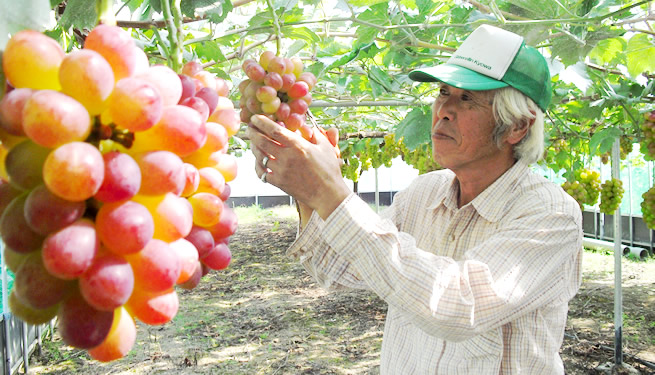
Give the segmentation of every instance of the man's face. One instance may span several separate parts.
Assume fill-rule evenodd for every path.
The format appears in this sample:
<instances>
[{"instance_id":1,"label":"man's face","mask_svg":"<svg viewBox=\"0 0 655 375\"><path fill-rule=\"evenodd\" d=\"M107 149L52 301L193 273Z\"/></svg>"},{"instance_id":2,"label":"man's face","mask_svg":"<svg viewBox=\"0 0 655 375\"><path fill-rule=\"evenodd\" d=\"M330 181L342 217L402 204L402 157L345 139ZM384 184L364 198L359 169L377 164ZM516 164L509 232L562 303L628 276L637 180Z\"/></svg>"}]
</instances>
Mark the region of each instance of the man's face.
<instances>
[{"instance_id":1,"label":"man's face","mask_svg":"<svg viewBox=\"0 0 655 375\"><path fill-rule=\"evenodd\" d=\"M492 138L494 126L492 107L492 93L488 91L472 91L459 89L442 83L440 87L440 93L433 105L432 124L433 157L441 166L452 170L457 173L465 168L483 168L502 155Z\"/></svg>"}]
</instances>

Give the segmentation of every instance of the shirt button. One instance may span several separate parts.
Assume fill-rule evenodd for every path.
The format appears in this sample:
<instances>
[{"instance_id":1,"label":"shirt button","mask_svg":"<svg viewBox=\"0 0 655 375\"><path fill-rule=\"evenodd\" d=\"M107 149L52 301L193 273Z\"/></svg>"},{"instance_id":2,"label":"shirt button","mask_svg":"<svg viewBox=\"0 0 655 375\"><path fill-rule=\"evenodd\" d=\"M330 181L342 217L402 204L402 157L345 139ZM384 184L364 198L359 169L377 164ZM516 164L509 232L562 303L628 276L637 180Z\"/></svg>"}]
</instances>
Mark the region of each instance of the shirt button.
<instances>
[{"instance_id":1,"label":"shirt button","mask_svg":"<svg viewBox=\"0 0 655 375\"><path fill-rule=\"evenodd\" d=\"M453 234L451 234L449 238L450 238L450 241L455 241L455 235Z\"/></svg>"}]
</instances>

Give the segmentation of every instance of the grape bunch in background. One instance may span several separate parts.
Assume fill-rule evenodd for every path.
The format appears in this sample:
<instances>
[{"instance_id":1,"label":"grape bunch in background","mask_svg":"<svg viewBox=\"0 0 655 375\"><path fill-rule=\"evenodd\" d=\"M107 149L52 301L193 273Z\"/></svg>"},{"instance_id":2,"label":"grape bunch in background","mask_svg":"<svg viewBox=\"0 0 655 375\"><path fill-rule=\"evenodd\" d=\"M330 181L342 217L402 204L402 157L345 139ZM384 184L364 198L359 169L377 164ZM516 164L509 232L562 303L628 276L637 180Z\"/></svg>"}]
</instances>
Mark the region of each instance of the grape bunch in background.
<instances>
[{"instance_id":1,"label":"grape bunch in background","mask_svg":"<svg viewBox=\"0 0 655 375\"><path fill-rule=\"evenodd\" d=\"M641 208L643 221L647 224L647 227L651 229L655 229L655 185L648 190L642 194L642 199Z\"/></svg>"},{"instance_id":2,"label":"grape bunch in background","mask_svg":"<svg viewBox=\"0 0 655 375\"><path fill-rule=\"evenodd\" d=\"M655 110L643 113L644 120L641 125L641 129L643 134L640 144L640 149L641 153L645 155L645 160L655 160Z\"/></svg>"},{"instance_id":3,"label":"grape bunch in background","mask_svg":"<svg viewBox=\"0 0 655 375\"><path fill-rule=\"evenodd\" d=\"M130 351L136 339L136 319L151 326L166 323L176 315L179 304L176 288L193 289L207 272L227 268L231 258L228 243L238 224L235 214L225 203L231 193L228 183L236 177L235 157L227 153L229 137L236 133L241 123L228 95L227 83L193 62L187 63L180 74L162 65L149 66L148 59L126 31L115 26L99 25L87 35L83 48L65 53L56 41L36 31L27 30L13 34L4 51L2 65L9 87L0 104L0 178L0 234L6 246L3 254L7 265L16 275L9 302L12 313L31 324L42 324L57 316L59 334L68 345L87 350L92 357L103 362L121 358Z\"/></svg>"},{"instance_id":4,"label":"grape bunch in background","mask_svg":"<svg viewBox=\"0 0 655 375\"><path fill-rule=\"evenodd\" d=\"M605 181L601 186L600 201L599 208L602 213L610 215L615 213L621 203L624 190L622 181L618 179L613 178Z\"/></svg>"},{"instance_id":5,"label":"grape bunch in background","mask_svg":"<svg viewBox=\"0 0 655 375\"><path fill-rule=\"evenodd\" d=\"M591 206L595 205L600 194L600 175L597 171L593 171L586 169L579 169L574 172L574 179L570 181L566 181L562 184L562 188L577 201L582 209L584 204Z\"/></svg>"}]
</instances>

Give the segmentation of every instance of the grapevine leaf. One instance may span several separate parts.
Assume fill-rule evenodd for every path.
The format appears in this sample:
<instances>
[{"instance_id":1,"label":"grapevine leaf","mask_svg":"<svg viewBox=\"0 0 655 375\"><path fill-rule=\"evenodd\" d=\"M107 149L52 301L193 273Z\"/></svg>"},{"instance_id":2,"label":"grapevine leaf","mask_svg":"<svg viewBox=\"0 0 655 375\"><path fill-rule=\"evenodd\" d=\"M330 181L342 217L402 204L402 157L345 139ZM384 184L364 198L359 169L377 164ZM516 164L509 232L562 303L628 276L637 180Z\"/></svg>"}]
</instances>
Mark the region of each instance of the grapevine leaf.
<instances>
[{"instance_id":1,"label":"grapevine leaf","mask_svg":"<svg viewBox=\"0 0 655 375\"><path fill-rule=\"evenodd\" d=\"M375 44L371 43L366 45L359 47L347 53L340 56L330 56L318 57L317 60L322 63L326 66L325 71L333 68L342 66L356 59L361 51L369 48Z\"/></svg>"},{"instance_id":2,"label":"grapevine leaf","mask_svg":"<svg viewBox=\"0 0 655 375\"><path fill-rule=\"evenodd\" d=\"M348 2L353 6L359 7L362 6L371 6L382 3L386 3L389 1L387 0L353 0Z\"/></svg>"},{"instance_id":3,"label":"grapevine leaf","mask_svg":"<svg viewBox=\"0 0 655 375\"><path fill-rule=\"evenodd\" d=\"M388 9L388 4L385 0L383 3L373 5L369 7L369 9L361 13L356 19L369 24L382 26L389 24L389 21L387 13ZM374 39L378 33L378 29L374 27L366 25L362 25L357 28L357 43L366 44L373 42Z\"/></svg>"},{"instance_id":4,"label":"grapevine leaf","mask_svg":"<svg viewBox=\"0 0 655 375\"><path fill-rule=\"evenodd\" d=\"M361 152L365 151L366 147L366 142L363 140L358 140L360 141L356 141L353 145L353 152Z\"/></svg>"},{"instance_id":5,"label":"grapevine leaf","mask_svg":"<svg viewBox=\"0 0 655 375\"><path fill-rule=\"evenodd\" d=\"M553 56L559 56L562 62L567 66L572 65L578 62L587 54L589 47L583 46L577 41L571 37L567 36L562 36L553 40Z\"/></svg>"},{"instance_id":6,"label":"grapevine leaf","mask_svg":"<svg viewBox=\"0 0 655 375\"><path fill-rule=\"evenodd\" d=\"M371 82L375 82L381 86L387 91L393 91L392 83L392 79L387 73L376 66L375 66L370 69L369 74L369 78Z\"/></svg>"},{"instance_id":7,"label":"grapevine leaf","mask_svg":"<svg viewBox=\"0 0 655 375\"><path fill-rule=\"evenodd\" d=\"M374 80L369 79L369 83L371 90L373 98L376 98L382 95L385 91L384 87Z\"/></svg>"},{"instance_id":8,"label":"grapevine leaf","mask_svg":"<svg viewBox=\"0 0 655 375\"><path fill-rule=\"evenodd\" d=\"M648 35L644 34L637 34L628 40L627 59L627 63L628 71L632 77L636 77L644 72L655 72L655 45Z\"/></svg>"},{"instance_id":9,"label":"grapevine leaf","mask_svg":"<svg viewBox=\"0 0 655 375\"><path fill-rule=\"evenodd\" d=\"M305 27L283 27L281 31L285 38L296 39L304 40L311 43L319 43L320 39L314 32L309 29Z\"/></svg>"},{"instance_id":10,"label":"grapevine leaf","mask_svg":"<svg viewBox=\"0 0 655 375\"><path fill-rule=\"evenodd\" d=\"M218 44L211 42L204 42L197 45L195 50L199 57L203 57L210 61L214 61L219 62L226 61L226 59L219 47Z\"/></svg>"},{"instance_id":11,"label":"grapevine leaf","mask_svg":"<svg viewBox=\"0 0 655 375\"><path fill-rule=\"evenodd\" d=\"M616 139L620 137L622 134L621 130L617 128L605 128L595 133L591 138L589 145L589 151L592 156L596 153L596 148L602 154L611 150L612 145Z\"/></svg>"},{"instance_id":12,"label":"grapevine leaf","mask_svg":"<svg viewBox=\"0 0 655 375\"><path fill-rule=\"evenodd\" d=\"M131 1L127 1L126 6L133 12L140 8L143 4L145 0L129 0Z\"/></svg>"},{"instance_id":13,"label":"grapevine leaf","mask_svg":"<svg viewBox=\"0 0 655 375\"><path fill-rule=\"evenodd\" d=\"M292 9L296 7L297 6L298 0L275 0L274 3L274 8L276 9L281 8L288 9Z\"/></svg>"},{"instance_id":14,"label":"grapevine leaf","mask_svg":"<svg viewBox=\"0 0 655 375\"><path fill-rule=\"evenodd\" d=\"M265 24L269 24L270 26L271 21L271 17L270 12L266 11L267 12L261 12L257 14L250 18L248 25L251 27L261 26Z\"/></svg>"},{"instance_id":15,"label":"grapevine leaf","mask_svg":"<svg viewBox=\"0 0 655 375\"><path fill-rule=\"evenodd\" d=\"M63 29L67 30L71 27L78 29L92 29L97 24L98 16L96 9L95 2L86 0L68 0L64 13L59 22Z\"/></svg>"},{"instance_id":16,"label":"grapevine leaf","mask_svg":"<svg viewBox=\"0 0 655 375\"><path fill-rule=\"evenodd\" d=\"M627 47L626 41L622 38L612 38L599 41L589 54L589 58L596 61L600 65L612 62L613 61L621 61L622 52L623 53Z\"/></svg>"},{"instance_id":17,"label":"grapevine leaf","mask_svg":"<svg viewBox=\"0 0 655 375\"><path fill-rule=\"evenodd\" d=\"M289 57L295 56L298 52L304 49L307 44L307 43L301 40L297 40L288 48L286 52L286 56Z\"/></svg>"},{"instance_id":18,"label":"grapevine leaf","mask_svg":"<svg viewBox=\"0 0 655 375\"><path fill-rule=\"evenodd\" d=\"M42 31L47 28L50 23L50 4L49 0L26 0L22 1L4 0L0 0L0 9L3 9L0 13L0 50L3 50L8 40L8 35L13 34L24 29L32 29Z\"/></svg>"},{"instance_id":19,"label":"grapevine leaf","mask_svg":"<svg viewBox=\"0 0 655 375\"><path fill-rule=\"evenodd\" d=\"M429 106L424 106L426 107L412 109L402 121L397 125L395 132L397 139L404 138L404 142L409 150L413 150L423 144L431 142L430 132L431 126L431 115Z\"/></svg>"},{"instance_id":20,"label":"grapevine leaf","mask_svg":"<svg viewBox=\"0 0 655 375\"><path fill-rule=\"evenodd\" d=\"M145 1L149 1L150 5L155 12L160 13L162 12L161 1L162 0L147 0Z\"/></svg>"},{"instance_id":21,"label":"grapevine leaf","mask_svg":"<svg viewBox=\"0 0 655 375\"><path fill-rule=\"evenodd\" d=\"M218 1L212 0L182 0L180 4L180 8L183 14L189 17L195 18L196 17L206 17L215 23L219 23L224 20L233 8L232 4L230 0L222 0Z\"/></svg>"}]
</instances>

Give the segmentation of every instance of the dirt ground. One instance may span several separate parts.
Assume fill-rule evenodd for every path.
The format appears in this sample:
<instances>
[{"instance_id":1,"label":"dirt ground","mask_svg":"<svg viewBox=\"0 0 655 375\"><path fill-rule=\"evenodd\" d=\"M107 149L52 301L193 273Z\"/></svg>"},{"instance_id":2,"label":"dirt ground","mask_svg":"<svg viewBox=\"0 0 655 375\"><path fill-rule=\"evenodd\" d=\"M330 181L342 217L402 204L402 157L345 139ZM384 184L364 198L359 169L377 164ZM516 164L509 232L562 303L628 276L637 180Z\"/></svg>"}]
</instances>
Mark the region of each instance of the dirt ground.
<instances>
[{"instance_id":1,"label":"dirt ground","mask_svg":"<svg viewBox=\"0 0 655 375\"><path fill-rule=\"evenodd\" d=\"M123 359L109 363L92 361L86 352L63 345L57 331L30 357L29 374L318 374L379 374L379 355L386 309L382 301L370 292L358 291L335 294L319 289L300 267L285 256L285 250L295 237L296 226L295 211L288 206L272 210L237 209L240 221L238 232L230 241L234 260L228 269L208 274L196 289L190 291L180 290L180 309L173 321L162 326L150 326L139 324L137 341L132 351ZM613 259L611 255L587 251L585 255L584 283L577 297L572 301L564 344L561 351L567 374L601 374L597 366L614 361L613 286ZM623 267L624 362L644 374L655 373L655 349L655 261L641 262L625 260Z\"/></svg>"}]
</instances>

